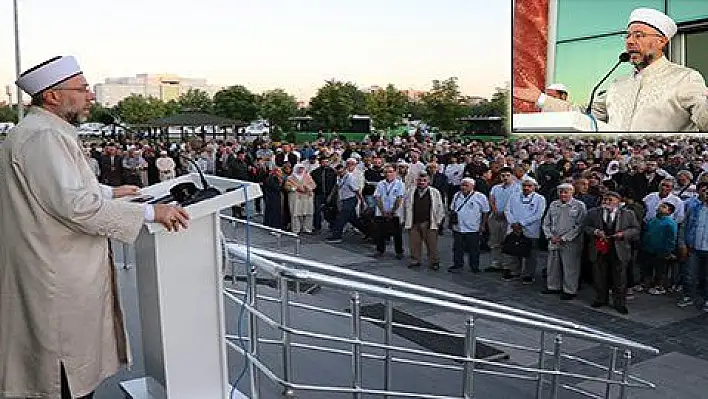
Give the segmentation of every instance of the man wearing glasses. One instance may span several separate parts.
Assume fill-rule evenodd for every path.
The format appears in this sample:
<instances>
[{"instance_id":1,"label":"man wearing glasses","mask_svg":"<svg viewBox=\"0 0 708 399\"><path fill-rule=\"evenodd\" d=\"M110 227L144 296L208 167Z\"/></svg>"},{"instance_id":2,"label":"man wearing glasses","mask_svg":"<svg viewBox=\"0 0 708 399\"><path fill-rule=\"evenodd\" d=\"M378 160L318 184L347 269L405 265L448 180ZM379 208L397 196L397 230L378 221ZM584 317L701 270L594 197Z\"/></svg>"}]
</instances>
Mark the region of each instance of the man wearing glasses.
<instances>
[{"instance_id":1,"label":"man wearing glasses","mask_svg":"<svg viewBox=\"0 0 708 399\"><path fill-rule=\"evenodd\" d=\"M693 69L668 61L664 55L669 42L677 31L677 25L670 17L654 9L640 8L631 13L625 38L625 48L635 69L629 76L620 77L610 84L604 94L598 96L592 104L592 113L597 119L605 122L616 128L627 131L708 131L708 92L703 76ZM513 96L523 101L535 103L544 111L569 111L574 108L570 103L544 94L537 88L527 82L516 82L513 92Z\"/></svg>"},{"instance_id":2,"label":"man wearing glasses","mask_svg":"<svg viewBox=\"0 0 708 399\"><path fill-rule=\"evenodd\" d=\"M183 209L167 205L147 205L113 199L137 193L136 186L111 187L100 185L84 156L75 126L87 119L94 97L74 57L55 57L23 73L17 81L18 86L32 96L32 107L27 115L10 133L0 148L0 212L2 218L0 225L0 307L0 398L90 398L102 379L116 372L120 366L129 362L129 353L108 239L114 239L128 243L134 242L145 221L162 223L169 231L187 227L188 216Z\"/></svg>"}]
</instances>

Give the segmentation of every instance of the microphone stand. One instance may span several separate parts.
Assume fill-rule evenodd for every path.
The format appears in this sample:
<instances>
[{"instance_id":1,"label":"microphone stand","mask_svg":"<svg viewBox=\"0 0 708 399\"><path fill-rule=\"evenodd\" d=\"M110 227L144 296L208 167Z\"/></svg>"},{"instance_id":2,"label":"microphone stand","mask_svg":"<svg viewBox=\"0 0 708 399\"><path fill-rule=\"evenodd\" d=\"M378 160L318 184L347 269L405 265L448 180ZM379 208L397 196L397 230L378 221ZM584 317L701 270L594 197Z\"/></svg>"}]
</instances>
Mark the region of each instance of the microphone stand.
<instances>
[{"instance_id":1,"label":"microphone stand","mask_svg":"<svg viewBox=\"0 0 708 399\"><path fill-rule=\"evenodd\" d=\"M588 115L590 115L593 101L594 101L595 94L598 89L603 82L618 68L620 64L629 61L630 57L629 53L624 52L619 55L619 60L614 66L600 81L593 89L591 93L590 99L585 112Z\"/></svg>"}]
</instances>

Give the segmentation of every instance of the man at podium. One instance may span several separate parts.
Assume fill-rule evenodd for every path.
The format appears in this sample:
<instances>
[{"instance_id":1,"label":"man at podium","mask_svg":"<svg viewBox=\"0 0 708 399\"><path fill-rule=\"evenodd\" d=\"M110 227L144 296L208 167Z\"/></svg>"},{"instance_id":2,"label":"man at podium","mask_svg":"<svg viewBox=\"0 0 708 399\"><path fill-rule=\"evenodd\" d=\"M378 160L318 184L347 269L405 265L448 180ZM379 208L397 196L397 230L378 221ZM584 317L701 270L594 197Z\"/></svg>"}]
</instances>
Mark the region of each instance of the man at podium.
<instances>
[{"instance_id":1,"label":"man at podium","mask_svg":"<svg viewBox=\"0 0 708 399\"><path fill-rule=\"evenodd\" d=\"M0 269L0 398L89 398L102 380L118 371L120 366L129 362L129 354L108 239L133 242L146 221L162 223L168 230L186 227L188 216L183 209L166 205L149 205L113 199L137 193L136 186L111 187L100 185L84 157L75 126L85 120L95 98L74 57L55 57L23 73L15 83L32 97L32 105L27 116L12 130L0 149Z\"/></svg>"},{"instance_id":2,"label":"man at podium","mask_svg":"<svg viewBox=\"0 0 708 399\"><path fill-rule=\"evenodd\" d=\"M607 90L596 98L592 105L592 113L597 119L607 123L616 129L627 131L674 131L679 132L708 131L708 93L703 76L693 69L668 61L664 54L668 44L677 31L677 25L671 18L656 9L640 8L631 12L625 37L625 47L634 69L629 76L620 77L610 84ZM521 81L513 90L514 97L523 101L535 103L544 111L571 111L575 108L567 101L549 96L527 82Z\"/></svg>"}]
</instances>

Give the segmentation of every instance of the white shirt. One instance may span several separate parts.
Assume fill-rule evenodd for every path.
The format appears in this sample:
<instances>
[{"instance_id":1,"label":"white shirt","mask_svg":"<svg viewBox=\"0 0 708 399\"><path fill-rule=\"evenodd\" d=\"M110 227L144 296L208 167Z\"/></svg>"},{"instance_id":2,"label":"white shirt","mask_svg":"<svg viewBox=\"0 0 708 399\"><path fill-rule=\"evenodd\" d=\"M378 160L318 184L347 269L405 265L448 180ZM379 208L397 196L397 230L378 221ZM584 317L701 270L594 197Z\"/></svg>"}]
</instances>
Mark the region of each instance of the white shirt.
<instances>
[{"instance_id":1,"label":"white shirt","mask_svg":"<svg viewBox=\"0 0 708 399\"><path fill-rule=\"evenodd\" d=\"M480 225L482 221L482 214L490 212L490 208L489 203L485 195L479 192L474 192L466 196L459 190L454 196L451 202L450 209L457 212L459 221L458 225L453 226L453 230L462 233L479 232Z\"/></svg>"},{"instance_id":2,"label":"white shirt","mask_svg":"<svg viewBox=\"0 0 708 399\"><path fill-rule=\"evenodd\" d=\"M389 213L393 208L397 199L405 197L405 187L401 179L395 178L391 183L386 180L378 181L375 191L373 195L375 199L381 198L384 210ZM394 216L402 217L403 208L403 200L401 203ZM383 216L378 206L375 207L375 216Z\"/></svg>"},{"instance_id":3,"label":"white shirt","mask_svg":"<svg viewBox=\"0 0 708 399\"><path fill-rule=\"evenodd\" d=\"M676 208L672 216L678 225L683 222L685 215L684 202L678 197L671 193L665 198L660 198L658 192L647 194L643 201L645 205L646 209L644 220L647 221L652 218L655 217L660 203L665 202L671 203Z\"/></svg>"}]
</instances>

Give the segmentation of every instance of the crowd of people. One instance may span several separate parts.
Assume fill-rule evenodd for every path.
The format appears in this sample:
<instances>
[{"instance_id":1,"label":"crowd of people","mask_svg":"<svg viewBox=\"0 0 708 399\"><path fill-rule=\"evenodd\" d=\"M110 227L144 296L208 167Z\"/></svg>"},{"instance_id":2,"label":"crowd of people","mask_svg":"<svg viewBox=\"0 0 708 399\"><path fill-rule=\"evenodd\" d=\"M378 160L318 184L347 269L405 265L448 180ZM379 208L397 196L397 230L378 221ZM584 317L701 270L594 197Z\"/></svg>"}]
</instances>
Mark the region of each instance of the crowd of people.
<instances>
[{"instance_id":1,"label":"crowd of people","mask_svg":"<svg viewBox=\"0 0 708 399\"><path fill-rule=\"evenodd\" d=\"M461 272L466 262L473 273L485 270L500 272L503 280L530 284L541 275L546 279L544 293L559 295L562 300L572 300L584 281L597 291L592 307L610 306L625 314L627 301L639 293L659 295L677 294L680 307L695 304L708 311L705 283L708 254L708 206L708 143L698 139L647 138L606 141L563 138L553 139L518 139L496 143L488 142L403 138L386 140L374 136L360 143L323 139L301 145L260 141L249 143L222 141L148 145L125 143L122 149L113 144L85 146L100 180L111 185L132 183L151 184L195 169L183 158L192 157L204 172L260 184L265 195L255 203L256 212L263 215L263 224L303 234L321 235L328 228L327 243L340 243L347 227L375 244L374 258L382 257L390 240L397 259L404 259L403 234L408 234L409 268L422 266L422 245L426 247L428 267L435 270L441 268L437 237L449 230L453 236L453 263L446 268L451 272ZM490 264L480 265L480 251L490 249ZM164 177L159 160L169 159L170 174ZM540 251L548 251L547 263L539 265Z\"/></svg>"}]
</instances>

